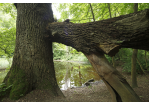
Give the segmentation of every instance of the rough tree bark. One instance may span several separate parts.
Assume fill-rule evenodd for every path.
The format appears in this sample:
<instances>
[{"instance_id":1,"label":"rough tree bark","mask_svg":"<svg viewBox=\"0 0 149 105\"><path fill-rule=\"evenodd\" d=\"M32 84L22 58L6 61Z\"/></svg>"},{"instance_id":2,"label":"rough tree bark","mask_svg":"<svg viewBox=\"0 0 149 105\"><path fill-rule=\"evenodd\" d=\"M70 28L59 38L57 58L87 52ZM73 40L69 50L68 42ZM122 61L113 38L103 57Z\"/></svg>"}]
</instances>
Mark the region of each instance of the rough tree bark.
<instances>
[{"instance_id":1,"label":"rough tree bark","mask_svg":"<svg viewBox=\"0 0 149 105\"><path fill-rule=\"evenodd\" d=\"M47 23L55 21L53 19L53 13L51 8L51 4L38 4L30 3L32 4L26 3L20 3L22 4L17 4L17 12L16 33L16 43L12 66L11 66L10 70L4 80L4 83L8 84L6 86L13 85L10 91L9 98L15 100L19 98L36 89L36 90L40 90L45 91L46 89L46 93L50 93L52 98L53 97L58 96L63 96L63 95L58 86L56 81L54 68L53 59L52 46L52 42L48 40L43 36L47 34L46 27Z\"/></svg>"},{"instance_id":2,"label":"rough tree bark","mask_svg":"<svg viewBox=\"0 0 149 105\"><path fill-rule=\"evenodd\" d=\"M50 40L57 42L62 43L66 45L74 47L75 49L84 53L91 63L97 72L99 76L103 79L109 90L112 94L113 101L141 101L140 99L133 90L122 75L114 68L108 62L104 56L104 53L108 55L113 56L117 53L120 48L133 48L140 49L149 50L149 45L148 47L149 39L149 10L145 10L139 12L121 16L105 20L99 21L80 24L76 24L69 22L59 22L51 23L47 26L47 30L49 30L49 33L52 33L52 36L48 35L44 37L46 37Z\"/></svg>"}]
</instances>

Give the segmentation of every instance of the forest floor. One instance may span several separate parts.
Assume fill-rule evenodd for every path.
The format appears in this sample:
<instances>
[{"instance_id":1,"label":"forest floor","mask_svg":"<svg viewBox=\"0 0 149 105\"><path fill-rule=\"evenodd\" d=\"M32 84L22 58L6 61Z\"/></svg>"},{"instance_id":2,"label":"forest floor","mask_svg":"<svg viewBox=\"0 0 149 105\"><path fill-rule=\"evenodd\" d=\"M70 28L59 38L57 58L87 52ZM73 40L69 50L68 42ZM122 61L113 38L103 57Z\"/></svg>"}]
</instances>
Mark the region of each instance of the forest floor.
<instances>
[{"instance_id":1,"label":"forest floor","mask_svg":"<svg viewBox=\"0 0 149 105\"><path fill-rule=\"evenodd\" d=\"M107 88L103 82L99 82L98 84L92 85L92 87L75 88L64 90L62 90L63 94L64 94L65 98L57 97L53 98L49 97L52 95L46 91L42 91L42 92L35 90L23 97L18 100L14 101L17 102L110 102L112 101L111 96L111 95L107 89ZM138 83L138 87L136 88L134 88L134 90L138 95L143 102L149 102L149 73L145 74L147 75L138 75L137 77ZM117 69L121 74L125 76L129 84L131 84L131 75L122 72L122 68L119 66L118 65ZM10 99L6 98L2 100L4 101L2 102L13 102Z\"/></svg>"}]
</instances>

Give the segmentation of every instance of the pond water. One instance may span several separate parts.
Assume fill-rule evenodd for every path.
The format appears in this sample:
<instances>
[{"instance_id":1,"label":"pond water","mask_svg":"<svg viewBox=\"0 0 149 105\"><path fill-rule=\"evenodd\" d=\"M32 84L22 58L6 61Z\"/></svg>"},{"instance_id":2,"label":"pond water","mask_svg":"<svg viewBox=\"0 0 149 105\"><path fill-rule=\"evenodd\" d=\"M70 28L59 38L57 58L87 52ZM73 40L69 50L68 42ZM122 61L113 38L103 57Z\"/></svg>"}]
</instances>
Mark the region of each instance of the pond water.
<instances>
[{"instance_id":1,"label":"pond water","mask_svg":"<svg viewBox=\"0 0 149 105\"><path fill-rule=\"evenodd\" d=\"M72 87L77 87L81 86L87 81L93 78L94 78L95 82L96 80L100 80L100 78L91 65L82 63L68 62L56 62L55 60L54 64L56 73L56 77L57 81L58 84L61 89L61 90L65 90Z\"/></svg>"},{"instance_id":2,"label":"pond water","mask_svg":"<svg viewBox=\"0 0 149 105\"><path fill-rule=\"evenodd\" d=\"M55 61L54 64L56 76L57 82L61 90L65 90L72 87L77 87L81 86L87 81L93 78L95 79L93 80L100 80L100 78L91 65L83 63L69 62L61 62ZM8 71L4 70L0 70L0 82L1 84L6 75Z\"/></svg>"}]
</instances>

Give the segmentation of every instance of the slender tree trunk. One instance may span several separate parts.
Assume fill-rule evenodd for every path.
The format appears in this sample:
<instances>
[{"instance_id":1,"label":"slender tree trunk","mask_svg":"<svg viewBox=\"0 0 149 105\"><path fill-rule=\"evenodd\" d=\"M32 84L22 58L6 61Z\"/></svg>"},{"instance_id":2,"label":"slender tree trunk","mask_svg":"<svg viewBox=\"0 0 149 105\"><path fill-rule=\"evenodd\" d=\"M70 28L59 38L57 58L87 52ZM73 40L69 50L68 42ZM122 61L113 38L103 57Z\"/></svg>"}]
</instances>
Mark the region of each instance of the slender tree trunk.
<instances>
[{"instance_id":1,"label":"slender tree trunk","mask_svg":"<svg viewBox=\"0 0 149 105\"><path fill-rule=\"evenodd\" d=\"M132 61L131 66L132 64L131 71L132 85L133 88L138 87L137 82L136 69L136 61L138 50L139 49L134 49L133 52L132 57ZM134 12L137 12L138 10L138 3L134 3Z\"/></svg>"},{"instance_id":2,"label":"slender tree trunk","mask_svg":"<svg viewBox=\"0 0 149 105\"><path fill-rule=\"evenodd\" d=\"M94 12L93 11L91 3L89 3L91 10L94 22L95 22Z\"/></svg>"},{"instance_id":3,"label":"slender tree trunk","mask_svg":"<svg viewBox=\"0 0 149 105\"><path fill-rule=\"evenodd\" d=\"M142 73L146 74L145 73L144 70L139 60L138 59L137 57L136 59L139 64L142 71Z\"/></svg>"},{"instance_id":4,"label":"slender tree trunk","mask_svg":"<svg viewBox=\"0 0 149 105\"><path fill-rule=\"evenodd\" d=\"M131 72L132 86L133 88L138 87L137 83L136 70L136 61L138 49L134 49L133 52L131 62L132 60L131 65L132 65L131 68Z\"/></svg>"},{"instance_id":5,"label":"slender tree trunk","mask_svg":"<svg viewBox=\"0 0 149 105\"><path fill-rule=\"evenodd\" d=\"M148 70L147 60L146 53L147 51L145 49L145 58L146 66L146 70Z\"/></svg>"},{"instance_id":6,"label":"slender tree trunk","mask_svg":"<svg viewBox=\"0 0 149 105\"><path fill-rule=\"evenodd\" d=\"M111 65L105 57L104 54L100 53L94 53L86 54L84 53L94 68L98 74L102 79L108 88L108 89L110 92L112 96L112 100L114 101L121 102L137 102L141 101L139 97L138 96L127 82L125 78Z\"/></svg>"},{"instance_id":7,"label":"slender tree trunk","mask_svg":"<svg viewBox=\"0 0 149 105\"><path fill-rule=\"evenodd\" d=\"M110 3L106 3L108 4L109 14L110 18L112 18L111 13L110 7Z\"/></svg>"},{"instance_id":8,"label":"slender tree trunk","mask_svg":"<svg viewBox=\"0 0 149 105\"><path fill-rule=\"evenodd\" d=\"M116 67L115 60L114 61L114 56L112 57L112 61L113 67L117 68Z\"/></svg>"},{"instance_id":9,"label":"slender tree trunk","mask_svg":"<svg viewBox=\"0 0 149 105\"><path fill-rule=\"evenodd\" d=\"M39 90L46 90L46 91L51 93L51 97L58 96L63 96L63 95L59 88L55 77L55 73L53 61L52 44L53 43L43 36L47 35L46 27L47 23L52 22L53 20L53 15L51 7L51 4L46 3L48 4L24 3L20 3L22 4L17 4L17 12L16 33L16 42L15 51L13 59L13 62L9 72L3 81L8 85L6 86L13 85L9 95L10 99L15 99L13 100L19 99L22 95L26 95L28 93L36 89ZM45 96L40 96L43 97Z\"/></svg>"}]
</instances>

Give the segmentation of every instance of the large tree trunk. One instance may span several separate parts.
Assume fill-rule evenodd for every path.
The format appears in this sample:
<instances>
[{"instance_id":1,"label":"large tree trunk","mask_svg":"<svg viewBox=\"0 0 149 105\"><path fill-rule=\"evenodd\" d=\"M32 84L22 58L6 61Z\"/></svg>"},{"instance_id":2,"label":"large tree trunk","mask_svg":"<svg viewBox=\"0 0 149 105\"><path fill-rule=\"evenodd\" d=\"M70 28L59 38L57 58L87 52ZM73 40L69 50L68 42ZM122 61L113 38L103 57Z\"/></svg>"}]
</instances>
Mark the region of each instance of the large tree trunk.
<instances>
[{"instance_id":1,"label":"large tree trunk","mask_svg":"<svg viewBox=\"0 0 149 105\"><path fill-rule=\"evenodd\" d=\"M60 96L58 95L63 96L63 95L58 86L56 81L54 68L53 59L52 46L52 42L48 40L43 36L47 34L46 27L47 23L52 22L53 20L53 13L51 8L51 4L38 4L30 3L32 4L26 3L20 3L22 4L17 4L17 12L16 33L16 44L15 51L13 59L13 62L9 72L3 81L8 85L6 86L13 85L10 91L10 96L9 94L10 99L15 99L15 100L28 93L35 89L40 90L46 90L46 91L51 93L51 97ZM45 96L40 96L43 97Z\"/></svg>"},{"instance_id":2,"label":"large tree trunk","mask_svg":"<svg viewBox=\"0 0 149 105\"><path fill-rule=\"evenodd\" d=\"M127 82L125 78L111 65L105 57L104 54L100 53L91 53L89 54L85 54L88 59L98 74L103 80L106 85L112 96L112 100L114 101L121 102L137 102L141 101L139 97L138 96Z\"/></svg>"}]
</instances>

